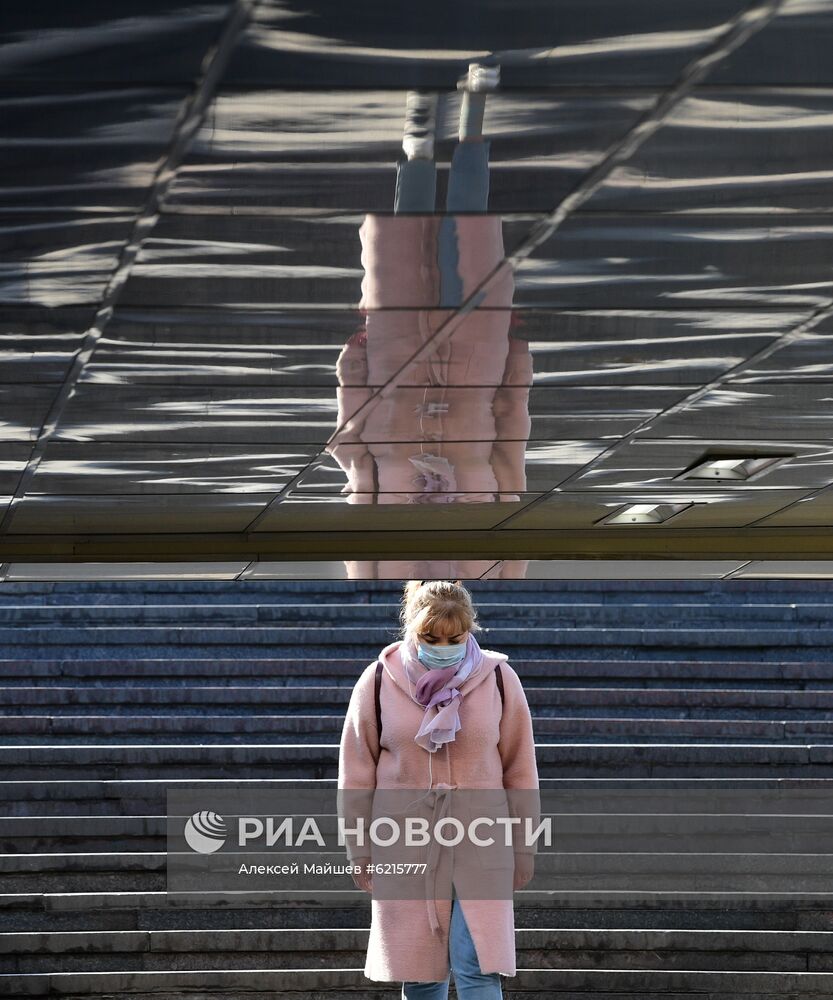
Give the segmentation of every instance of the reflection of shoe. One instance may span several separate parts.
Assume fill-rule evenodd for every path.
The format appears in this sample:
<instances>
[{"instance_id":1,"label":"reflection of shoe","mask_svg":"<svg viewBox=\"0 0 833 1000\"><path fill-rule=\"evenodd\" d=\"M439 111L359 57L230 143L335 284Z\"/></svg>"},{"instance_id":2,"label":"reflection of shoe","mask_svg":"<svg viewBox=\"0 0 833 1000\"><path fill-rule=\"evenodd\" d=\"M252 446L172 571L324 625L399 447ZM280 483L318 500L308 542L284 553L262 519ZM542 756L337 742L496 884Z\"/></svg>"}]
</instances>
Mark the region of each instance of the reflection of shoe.
<instances>
[{"instance_id":1,"label":"reflection of shoe","mask_svg":"<svg viewBox=\"0 0 833 1000\"><path fill-rule=\"evenodd\" d=\"M496 65L487 65L472 62L469 66L467 75L458 82L458 88L463 92L460 114L459 137L461 141L477 139L482 135L483 123L487 94L497 89L500 82L500 67Z\"/></svg>"},{"instance_id":2,"label":"reflection of shoe","mask_svg":"<svg viewBox=\"0 0 833 1000\"><path fill-rule=\"evenodd\" d=\"M438 99L436 94L419 91L409 91L406 100L406 115L402 147L409 159L419 158L434 159L434 138L436 127L436 115Z\"/></svg>"},{"instance_id":3,"label":"reflection of shoe","mask_svg":"<svg viewBox=\"0 0 833 1000\"><path fill-rule=\"evenodd\" d=\"M407 135L403 138L402 147L408 159L423 159L432 160L434 156L434 139L432 135L421 136L421 137Z\"/></svg>"},{"instance_id":4,"label":"reflection of shoe","mask_svg":"<svg viewBox=\"0 0 833 1000\"><path fill-rule=\"evenodd\" d=\"M468 69L468 74L458 82L457 88L471 92L486 92L496 90L500 83L500 69L498 65L490 66L478 63L471 63Z\"/></svg>"}]
</instances>

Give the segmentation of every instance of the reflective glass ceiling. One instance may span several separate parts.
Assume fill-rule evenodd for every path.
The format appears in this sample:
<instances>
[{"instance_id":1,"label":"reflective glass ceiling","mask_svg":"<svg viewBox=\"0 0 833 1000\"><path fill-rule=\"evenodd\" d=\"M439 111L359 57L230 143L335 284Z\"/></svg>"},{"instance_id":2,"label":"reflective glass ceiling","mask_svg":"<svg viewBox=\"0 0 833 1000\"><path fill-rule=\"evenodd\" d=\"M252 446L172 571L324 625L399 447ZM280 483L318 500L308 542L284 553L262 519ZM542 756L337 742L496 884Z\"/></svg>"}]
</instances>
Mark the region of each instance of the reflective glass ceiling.
<instances>
[{"instance_id":1,"label":"reflective glass ceiling","mask_svg":"<svg viewBox=\"0 0 833 1000\"><path fill-rule=\"evenodd\" d=\"M0 241L0 579L27 579L25 565L80 562L105 559L206 560L234 575L268 575L310 557L352 575L401 575L432 545L438 574L559 576L563 556L586 560L633 557L684 562L702 555L704 575L750 575L754 566L833 556L833 213L833 0L659 2L655 0L489 0L416 5L271 2L121 2L111 8L83 1L18 5L3 14L0 44ZM701 462L770 456L779 460L748 479L679 478ZM434 108L433 151L405 159L408 102ZM470 63L499 69L499 83L479 92L466 74ZM655 521L603 523L634 506L658 510Z\"/></svg>"}]
</instances>

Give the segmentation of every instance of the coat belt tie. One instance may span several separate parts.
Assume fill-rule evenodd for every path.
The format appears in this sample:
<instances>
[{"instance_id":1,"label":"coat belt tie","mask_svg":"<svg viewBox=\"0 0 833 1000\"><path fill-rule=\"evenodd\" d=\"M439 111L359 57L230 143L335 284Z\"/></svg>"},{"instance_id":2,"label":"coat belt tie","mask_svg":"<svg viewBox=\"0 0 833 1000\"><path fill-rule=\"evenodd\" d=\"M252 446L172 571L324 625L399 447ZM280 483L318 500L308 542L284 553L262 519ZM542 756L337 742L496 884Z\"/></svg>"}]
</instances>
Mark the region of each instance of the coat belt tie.
<instances>
[{"instance_id":1,"label":"coat belt tie","mask_svg":"<svg viewBox=\"0 0 833 1000\"><path fill-rule=\"evenodd\" d=\"M459 786L443 783L439 783L428 792L433 795L432 834L428 854L425 878L425 887L429 921L432 934L439 930L439 923L435 897L436 893L436 884L437 868L441 846L433 833L439 820L445 818L449 812L452 797L450 793Z\"/></svg>"}]
</instances>

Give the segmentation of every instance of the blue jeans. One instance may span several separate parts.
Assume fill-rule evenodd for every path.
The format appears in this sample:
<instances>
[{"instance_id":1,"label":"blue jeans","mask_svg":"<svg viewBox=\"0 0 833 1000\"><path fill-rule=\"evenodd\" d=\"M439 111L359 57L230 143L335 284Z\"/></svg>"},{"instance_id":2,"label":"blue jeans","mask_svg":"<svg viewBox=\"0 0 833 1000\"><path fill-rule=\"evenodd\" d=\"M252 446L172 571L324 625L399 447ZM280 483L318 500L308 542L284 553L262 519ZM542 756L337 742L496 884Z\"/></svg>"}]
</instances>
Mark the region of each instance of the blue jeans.
<instances>
[{"instance_id":1,"label":"blue jeans","mask_svg":"<svg viewBox=\"0 0 833 1000\"><path fill-rule=\"evenodd\" d=\"M459 142L454 152L449 173L445 210L449 213L483 213L487 212L489 189L489 157L490 141ZM404 212L426 214L434 213L436 188L436 164L432 159L401 160L397 166L394 213Z\"/></svg>"},{"instance_id":2,"label":"blue jeans","mask_svg":"<svg viewBox=\"0 0 833 1000\"><path fill-rule=\"evenodd\" d=\"M449 958L459 1000L499 1000L503 997L499 973L485 974L481 972L475 948L458 899L453 898L449 937ZM450 976L440 982L403 982L402 1000L447 1000Z\"/></svg>"},{"instance_id":3,"label":"blue jeans","mask_svg":"<svg viewBox=\"0 0 833 1000\"><path fill-rule=\"evenodd\" d=\"M436 305L442 308L455 308L463 302L463 284L459 272L459 254L457 225L452 213L486 213L489 190L489 140L475 142L462 142L458 144L453 155L449 176L446 204L447 213L441 219L438 234L438 263L440 275L440 296ZM436 181L436 164L432 159L402 160L398 166L394 212L434 213Z\"/></svg>"}]
</instances>

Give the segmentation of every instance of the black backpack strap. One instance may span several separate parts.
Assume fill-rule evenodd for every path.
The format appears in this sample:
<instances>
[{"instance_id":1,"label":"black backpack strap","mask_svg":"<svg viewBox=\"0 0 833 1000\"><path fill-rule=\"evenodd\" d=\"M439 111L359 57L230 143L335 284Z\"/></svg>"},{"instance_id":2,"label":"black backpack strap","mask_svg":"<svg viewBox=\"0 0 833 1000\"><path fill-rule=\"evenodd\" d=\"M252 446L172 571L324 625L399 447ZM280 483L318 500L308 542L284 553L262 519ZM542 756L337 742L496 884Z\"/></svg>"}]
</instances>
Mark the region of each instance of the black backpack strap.
<instances>
[{"instance_id":1,"label":"black backpack strap","mask_svg":"<svg viewBox=\"0 0 833 1000\"><path fill-rule=\"evenodd\" d=\"M496 664L495 669L495 677L501 700L502 708L505 700L504 693L504 687L502 674L500 664Z\"/></svg>"},{"instance_id":2,"label":"black backpack strap","mask_svg":"<svg viewBox=\"0 0 833 1000\"><path fill-rule=\"evenodd\" d=\"M375 690L375 702L376 720L379 739L381 739L382 725L380 693L383 665L381 661L377 659L376 664L374 692Z\"/></svg>"}]
</instances>

